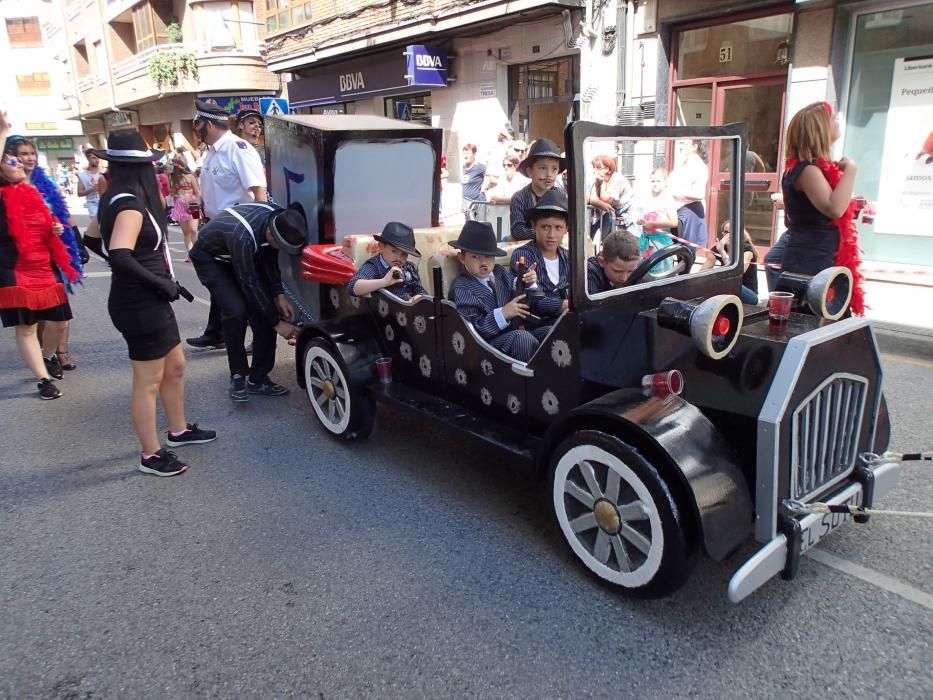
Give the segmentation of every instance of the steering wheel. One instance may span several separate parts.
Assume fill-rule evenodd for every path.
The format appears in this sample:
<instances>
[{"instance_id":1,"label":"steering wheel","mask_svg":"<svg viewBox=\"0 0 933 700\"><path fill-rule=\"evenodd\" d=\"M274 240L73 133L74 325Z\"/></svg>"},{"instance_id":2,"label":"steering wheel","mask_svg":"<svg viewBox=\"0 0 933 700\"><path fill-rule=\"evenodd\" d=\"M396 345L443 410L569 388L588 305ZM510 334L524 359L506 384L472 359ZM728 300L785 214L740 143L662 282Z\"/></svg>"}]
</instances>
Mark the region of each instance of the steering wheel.
<instances>
[{"instance_id":1,"label":"steering wheel","mask_svg":"<svg viewBox=\"0 0 933 700\"><path fill-rule=\"evenodd\" d=\"M642 281L646 276L650 276L650 281L687 274L691 272L695 259L695 252L687 246L682 244L674 244L657 250L639 264L629 277L624 286L632 286ZM649 275L649 271L661 262L669 258L676 258L677 262L671 270L662 273Z\"/></svg>"}]
</instances>

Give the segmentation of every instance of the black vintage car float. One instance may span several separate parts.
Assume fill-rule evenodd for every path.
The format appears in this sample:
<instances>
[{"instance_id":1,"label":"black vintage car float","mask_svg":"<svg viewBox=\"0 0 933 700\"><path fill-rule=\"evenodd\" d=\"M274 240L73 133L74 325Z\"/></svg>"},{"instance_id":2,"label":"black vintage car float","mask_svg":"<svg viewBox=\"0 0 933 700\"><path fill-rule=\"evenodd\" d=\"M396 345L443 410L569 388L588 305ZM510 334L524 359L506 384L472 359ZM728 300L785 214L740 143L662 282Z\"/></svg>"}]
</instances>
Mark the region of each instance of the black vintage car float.
<instances>
[{"instance_id":1,"label":"black vintage car float","mask_svg":"<svg viewBox=\"0 0 933 700\"><path fill-rule=\"evenodd\" d=\"M869 505L895 484L898 464L868 465L859 455L886 449L889 433L878 348L867 319L845 317L852 277L837 267L813 279L788 280L798 302L784 330L771 329L766 306L743 306L737 296L742 274L737 261L700 272L692 252L679 243L656 252L636 271L637 283L597 294L586 289L587 235L571 235L569 305L528 363L518 362L484 342L447 297L460 265L445 244L460 228L438 228L440 130L376 117L308 117L268 119L267 132L272 193L279 202L300 202L308 214L309 244L300 256L281 258L284 282L305 316L296 349L298 378L323 429L340 438L364 438L371 431L378 401L463 431L530 462L548 485L555 519L573 553L597 577L631 594L660 597L682 585L698 552L722 562L751 536L762 546L731 578L728 597L737 603L777 574L793 578L802 552L849 518L842 515L795 515L786 505L792 501ZM705 139L713 146L714 172L730 172L733 186L719 208L732 223L733 251L740 248L745 127L612 127L578 121L566 129L572 231L587 232L584 168L599 150L647 158L647 170L666 161L672 140ZM371 236L393 219L416 227L422 278L434 295L409 303L382 291L361 299L349 295L344 285L357 265L375 252ZM643 377L674 370L683 375L682 395L644 395ZM380 385L373 362L384 355L393 358L394 382Z\"/></svg>"}]
</instances>

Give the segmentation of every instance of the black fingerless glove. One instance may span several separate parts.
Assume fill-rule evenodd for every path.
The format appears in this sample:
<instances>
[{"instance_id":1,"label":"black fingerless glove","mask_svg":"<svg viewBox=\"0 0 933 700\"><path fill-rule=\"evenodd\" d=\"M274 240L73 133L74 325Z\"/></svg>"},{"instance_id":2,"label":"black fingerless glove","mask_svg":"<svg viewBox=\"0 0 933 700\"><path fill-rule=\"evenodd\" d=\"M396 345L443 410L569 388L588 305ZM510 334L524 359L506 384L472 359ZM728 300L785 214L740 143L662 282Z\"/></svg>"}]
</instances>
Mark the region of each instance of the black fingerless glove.
<instances>
[{"instance_id":1,"label":"black fingerless glove","mask_svg":"<svg viewBox=\"0 0 933 700\"><path fill-rule=\"evenodd\" d=\"M128 278L133 279L151 288L162 298L170 302L176 300L179 295L177 282L169 278L154 274L139 263L133 256L130 250L121 248L109 251L109 260L113 271Z\"/></svg>"}]
</instances>

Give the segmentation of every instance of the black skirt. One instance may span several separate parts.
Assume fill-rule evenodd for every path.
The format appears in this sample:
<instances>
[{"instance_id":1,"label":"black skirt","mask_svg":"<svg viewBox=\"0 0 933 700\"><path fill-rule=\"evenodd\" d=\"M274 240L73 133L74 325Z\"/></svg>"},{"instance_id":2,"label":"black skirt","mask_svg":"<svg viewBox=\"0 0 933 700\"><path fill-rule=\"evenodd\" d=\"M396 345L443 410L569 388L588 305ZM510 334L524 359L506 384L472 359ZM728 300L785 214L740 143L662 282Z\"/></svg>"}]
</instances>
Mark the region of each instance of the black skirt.
<instances>
[{"instance_id":1,"label":"black skirt","mask_svg":"<svg viewBox=\"0 0 933 700\"><path fill-rule=\"evenodd\" d=\"M145 305L121 303L112 292L107 306L112 321L117 330L123 335L128 347L129 359L136 361L149 361L164 358L181 340L176 320L170 303L154 298Z\"/></svg>"},{"instance_id":2,"label":"black skirt","mask_svg":"<svg viewBox=\"0 0 933 700\"><path fill-rule=\"evenodd\" d=\"M73 316L70 305L67 301L59 305L47 309L35 310L19 307L4 309L0 309L0 317L3 327L10 327L22 325L33 325L40 321L50 321L55 322L72 320Z\"/></svg>"}]
</instances>

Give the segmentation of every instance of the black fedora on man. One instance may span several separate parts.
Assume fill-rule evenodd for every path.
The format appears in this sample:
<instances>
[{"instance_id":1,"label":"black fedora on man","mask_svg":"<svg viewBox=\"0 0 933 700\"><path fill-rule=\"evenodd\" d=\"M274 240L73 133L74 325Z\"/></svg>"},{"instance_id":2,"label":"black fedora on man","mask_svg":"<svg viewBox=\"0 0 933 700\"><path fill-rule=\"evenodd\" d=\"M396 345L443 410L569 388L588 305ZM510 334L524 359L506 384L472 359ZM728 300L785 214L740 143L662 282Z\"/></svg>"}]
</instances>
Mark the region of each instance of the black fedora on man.
<instances>
[{"instance_id":1,"label":"black fedora on man","mask_svg":"<svg viewBox=\"0 0 933 700\"><path fill-rule=\"evenodd\" d=\"M415 237L413 229L405 224L400 222L393 221L387 223L384 227L382 233L373 236L374 239L382 243L391 245L409 254L420 258L421 254L415 246Z\"/></svg>"},{"instance_id":2,"label":"black fedora on man","mask_svg":"<svg viewBox=\"0 0 933 700\"><path fill-rule=\"evenodd\" d=\"M544 158L549 158L556 159L559 164L558 173L566 169L566 158L562 155L558 146L552 141L546 138L540 138L533 143L525 159L521 161L518 167L518 171L523 175L528 176L527 169L533 165L535 161Z\"/></svg>"},{"instance_id":3,"label":"black fedora on man","mask_svg":"<svg viewBox=\"0 0 933 700\"><path fill-rule=\"evenodd\" d=\"M301 204L293 203L286 209L276 211L269 219L269 228L278 248L290 255L299 255L307 243L307 227L306 220Z\"/></svg>"}]
</instances>

